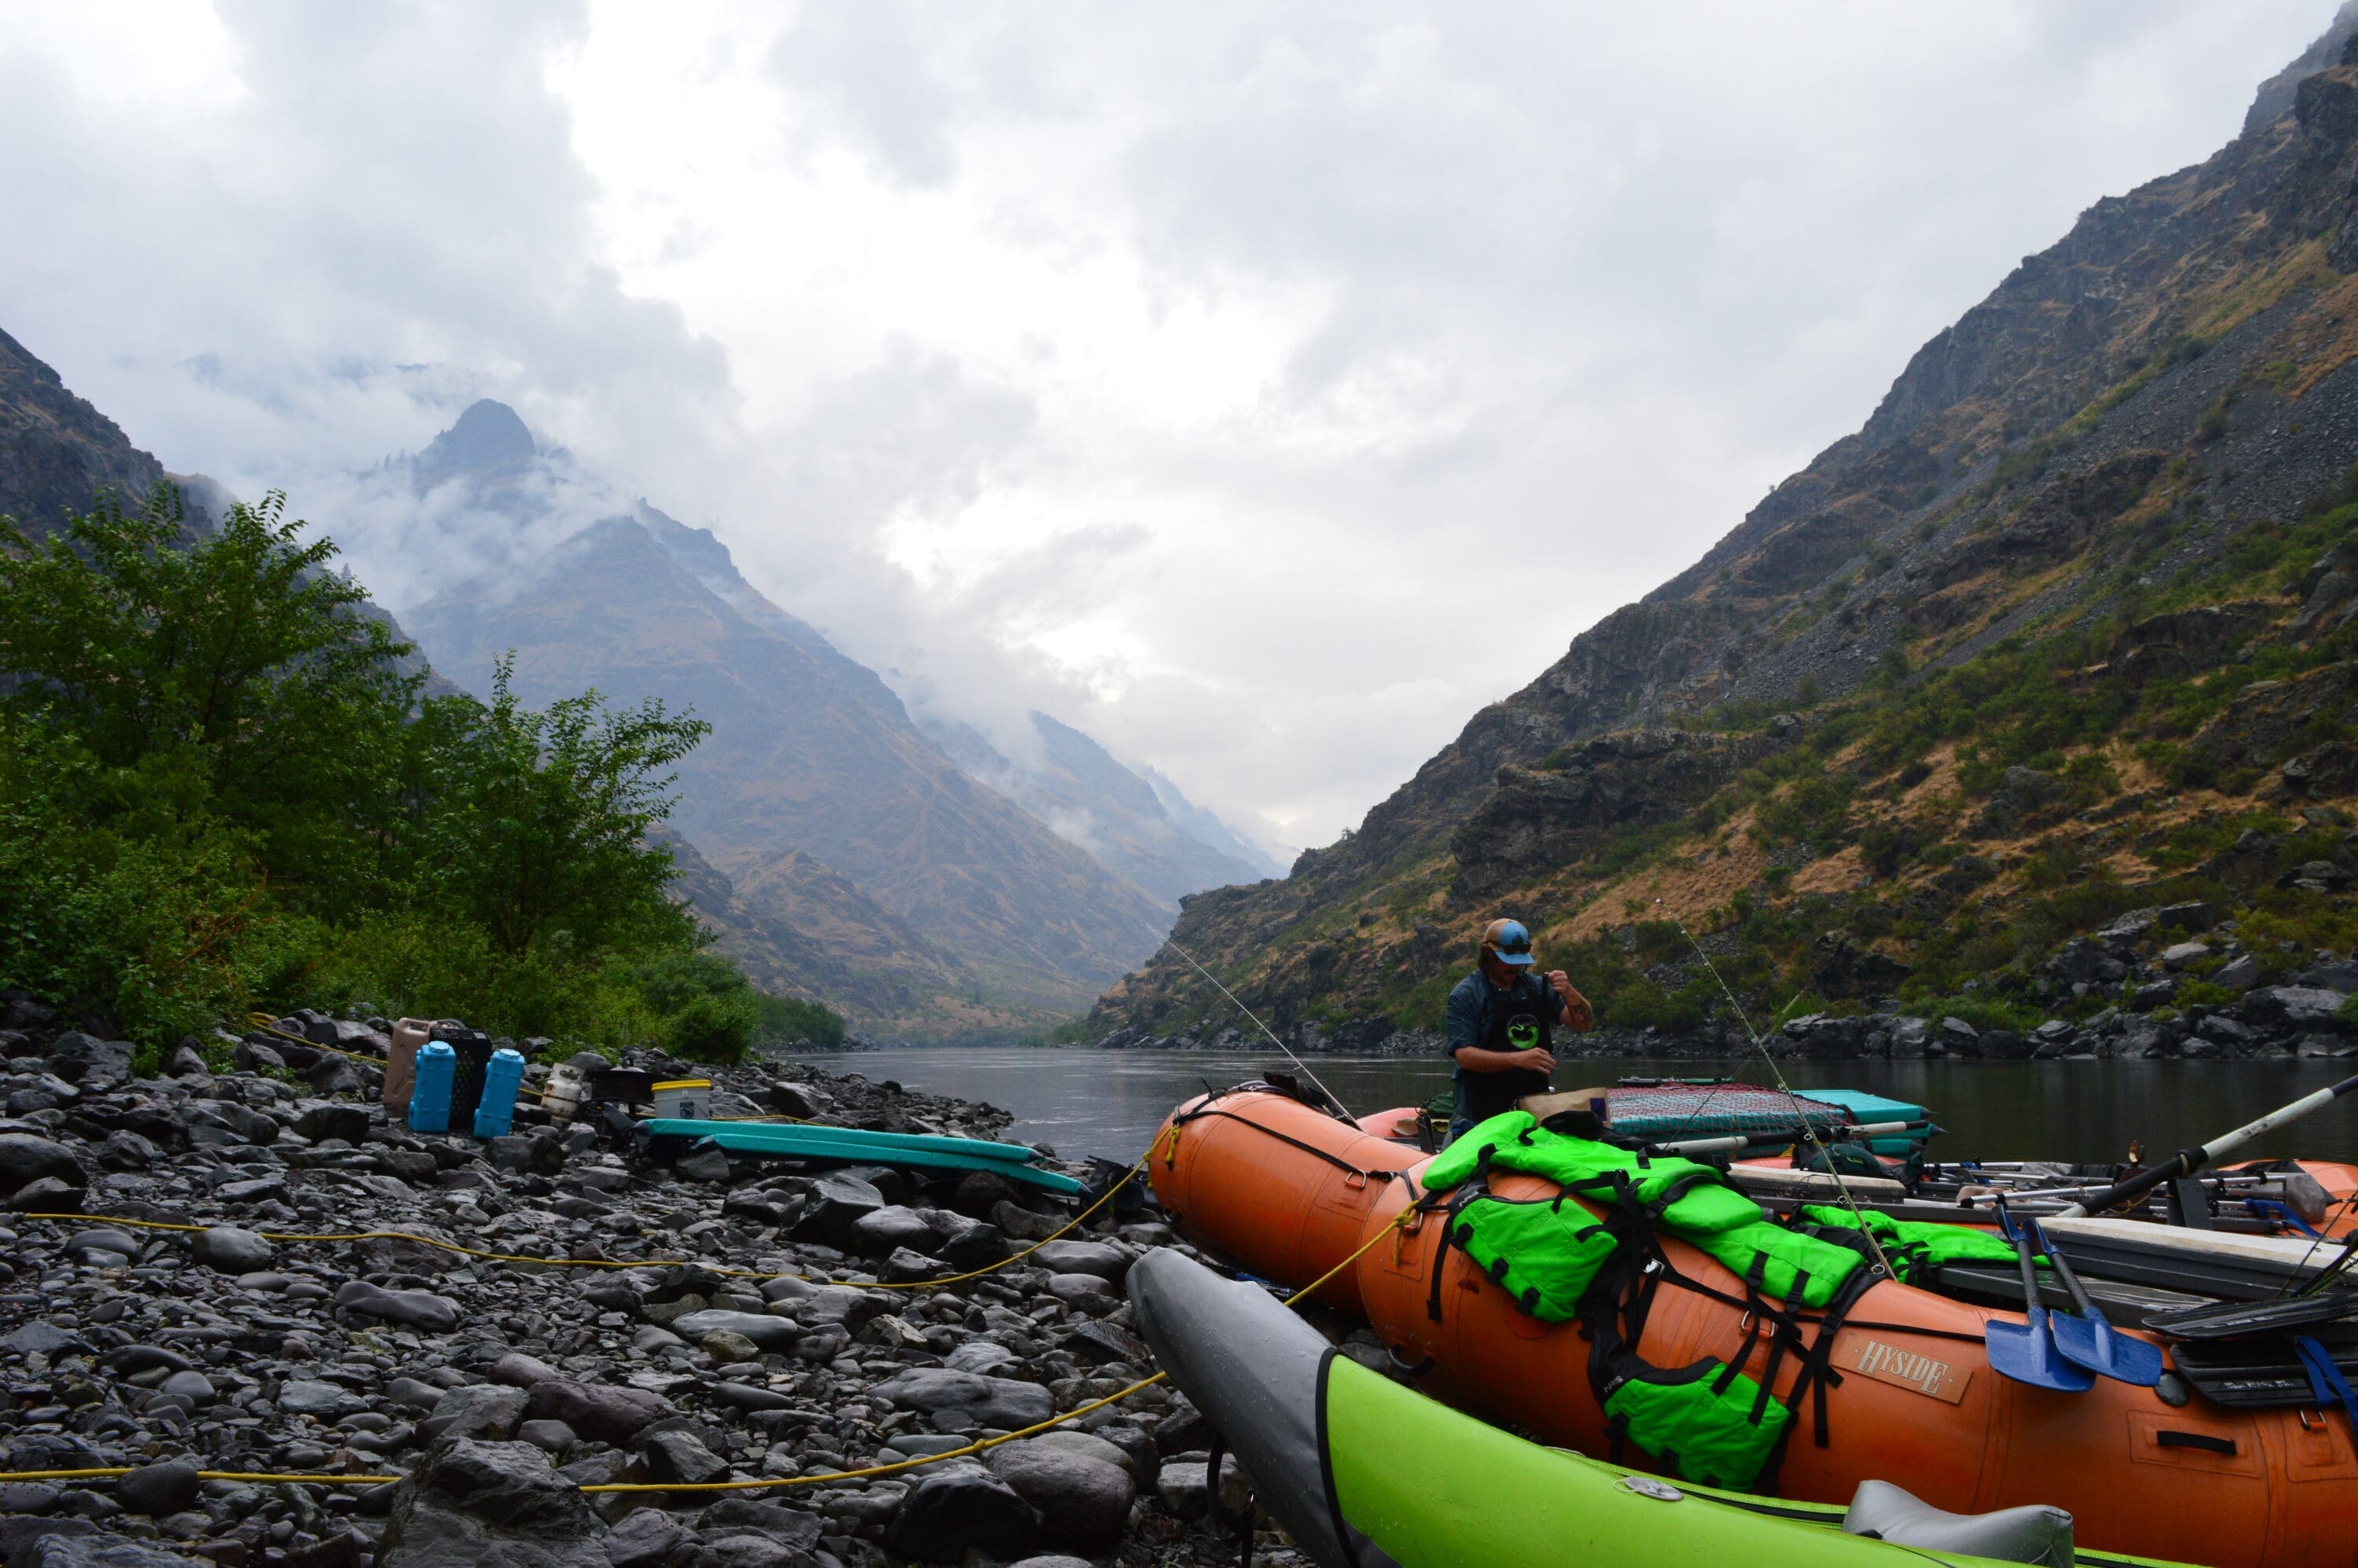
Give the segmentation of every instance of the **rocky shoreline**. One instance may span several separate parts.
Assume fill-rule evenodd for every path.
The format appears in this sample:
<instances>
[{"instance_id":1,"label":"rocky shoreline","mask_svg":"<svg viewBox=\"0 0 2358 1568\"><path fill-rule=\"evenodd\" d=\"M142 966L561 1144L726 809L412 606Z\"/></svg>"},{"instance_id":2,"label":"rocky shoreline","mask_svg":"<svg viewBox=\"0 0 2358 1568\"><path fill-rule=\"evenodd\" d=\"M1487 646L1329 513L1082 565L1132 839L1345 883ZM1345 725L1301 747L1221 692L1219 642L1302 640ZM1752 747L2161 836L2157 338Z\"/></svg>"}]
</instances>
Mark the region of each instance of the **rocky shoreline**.
<instances>
[{"instance_id":1,"label":"rocky shoreline","mask_svg":"<svg viewBox=\"0 0 2358 1568\"><path fill-rule=\"evenodd\" d=\"M2026 989L2005 998L2055 1011L2029 1029L1983 1028L1957 1016L1914 1016L1886 1007L1815 1012L1786 1022L1764 1042L1773 1055L1820 1060L1958 1058L1985 1060L2358 1058L2357 956L2317 949L2298 970L2263 964L2228 920L2214 925L2205 904L2139 909L2059 947ZM1650 1057L1725 1060L1752 1054L1752 1042L1739 1028L1723 1025L1690 1030L1615 1028L1608 1022L1589 1033L1556 1043L1559 1058ZM1378 1016L1331 1027L1309 1021L1279 1031L1290 1049L1303 1054L1411 1057L1441 1053L1444 1040L1432 1031L1400 1028ZM1258 1030L1225 1029L1160 1035L1135 1027L1115 1031L1098 1042L1101 1050L1265 1051L1267 1039ZM2282 970L2282 984L2259 983L2270 967Z\"/></svg>"},{"instance_id":2,"label":"rocky shoreline","mask_svg":"<svg viewBox=\"0 0 2358 1568\"><path fill-rule=\"evenodd\" d=\"M155 1076L135 1076L131 1046L70 1029L20 1000L0 1013L0 1434L8 1473L131 1466L123 1477L0 1480L0 1556L32 1568L857 1568L899 1562L1165 1564L1232 1562L1238 1543L1206 1522L1207 1426L1177 1392L1157 1383L1043 1434L881 1477L726 1492L582 1490L820 1476L922 1459L1051 1420L1152 1376L1120 1284L1132 1260L1173 1240L1139 1183L1125 1183L1088 1222L998 1271L936 1288L886 1288L979 1271L1066 1225L1079 1207L980 1173L925 1180L895 1169L818 1170L696 1147L664 1163L610 1129L521 1111L514 1132L491 1141L410 1134L377 1104L383 1020L282 1019L280 1030L185 1044ZM719 1116L778 1110L872 1130L997 1137L1008 1113L790 1060L715 1070L648 1058L634 1065L713 1077ZM400 1476L337 1487L200 1478L200 1471ZM1121 1170L1051 1162L1104 1194ZM475 1258L427 1240L526 1260ZM1263 1560L1292 1558L1272 1533ZM1245 1485L1228 1462L1223 1496Z\"/></svg>"}]
</instances>

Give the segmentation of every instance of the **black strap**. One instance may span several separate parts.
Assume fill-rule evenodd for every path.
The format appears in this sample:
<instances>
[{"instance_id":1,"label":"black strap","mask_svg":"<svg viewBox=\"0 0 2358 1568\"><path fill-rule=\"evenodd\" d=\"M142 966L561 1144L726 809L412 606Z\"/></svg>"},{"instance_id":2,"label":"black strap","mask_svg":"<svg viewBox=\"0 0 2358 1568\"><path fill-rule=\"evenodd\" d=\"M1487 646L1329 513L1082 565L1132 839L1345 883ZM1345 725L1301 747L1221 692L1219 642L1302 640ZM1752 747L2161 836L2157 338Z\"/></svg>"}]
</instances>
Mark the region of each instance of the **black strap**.
<instances>
[{"instance_id":1,"label":"black strap","mask_svg":"<svg viewBox=\"0 0 2358 1568\"><path fill-rule=\"evenodd\" d=\"M1371 1171L1356 1166L1327 1151L1293 1138L1250 1119L1232 1112L1208 1108L1174 1117L1172 1125L1175 1127L1201 1119L1217 1118L1237 1121L1311 1155L1337 1169L1372 1182L1390 1182L1403 1173L1396 1171ZM1166 1159L1166 1164L1175 1161L1175 1153Z\"/></svg>"},{"instance_id":2,"label":"black strap","mask_svg":"<svg viewBox=\"0 0 2358 1568\"><path fill-rule=\"evenodd\" d=\"M1207 1454L1206 1481L1207 1516L1217 1526L1228 1529L1238 1536L1239 1542L1238 1568L1250 1568L1254 1546L1254 1501L1249 1498L1239 1516L1232 1518L1225 1512L1220 1496L1220 1466L1226 1453L1225 1435L1216 1431Z\"/></svg>"},{"instance_id":3,"label":"black strap","mask_svg":"<svg viewBox=\"0 0 2358 1568\"><path fill-rule=\"evenodd\" d=\"M1448 1250L1453 1244L1464 1250L1464 1240L1455 1234L1458 1214L1474 1200L1487 1196L1487 1175L1489 1150L1486 1148L1477 1162L1476 1173L1466 1183L1447 1194L1431 1194L1417 1206L1429 1212L1437 1206L1442 1211L1441 1233L1433 1252L1427 1305L1429 1320L1435 1323L1442 1321L1442 1286Z\"/></svg>"}]
</instances>

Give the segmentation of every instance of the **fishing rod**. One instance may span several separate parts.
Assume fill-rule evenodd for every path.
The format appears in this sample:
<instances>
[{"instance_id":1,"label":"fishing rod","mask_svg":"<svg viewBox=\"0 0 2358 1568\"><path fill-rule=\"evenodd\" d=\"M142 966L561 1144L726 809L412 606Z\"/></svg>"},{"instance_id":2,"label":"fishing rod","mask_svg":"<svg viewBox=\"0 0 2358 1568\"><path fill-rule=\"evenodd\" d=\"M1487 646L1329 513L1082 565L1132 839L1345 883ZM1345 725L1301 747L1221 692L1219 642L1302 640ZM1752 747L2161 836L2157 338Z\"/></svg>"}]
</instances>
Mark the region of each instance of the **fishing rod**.
<instances>
[{"instance_id":1,"label":"fishing rod","mask_svg":"<svg viewBox=\"0 0 2358 1568\"><path fill-rule=\"evenodd\" d=\"M1166 937L1164 945L1184 958L1217 989L1266 1035L1347 1119L1350 1117L1347 1108L1317 1076L1289 1046L1203 965L1174 941Z\"/></svg>"},{"instance_id":2,"label":"fishing rod","mask_svg":"<svg viewBox=\"0 0 2358 1568\"><path fill-rule=\"evenodd\" d=\"M1823 1140L1801 1109L1801 1098L1790 1087L1742 1006L1712 959L1675 912L1657 897L1653 905L1670 917L1711 973L1791 1108L1810 1146L1816 1153L1873 1256L1875 1267L1885 1280L1896 1278L1874 1229L1866 1224L1865 1214Z\"/></svg>"},{"instance_id":3,"label":"fishing rod","mask_svg":"<svg viewBox=\"0 0 2358 1568\"><path fill-rule=\"evenodd\" d=\"M1805 1141L1810 1123L1800 1128L1779 1131L1738 1134L1654 1143L1650 1146L1661 1152L1686 1156L1786 1146ZM1868 1124L1834 1126L1825 1130L1840 1141L1856 1141L1871 1138L1905 1135L1912 1125L1905 1120Z\"/></svg>"},{"instance_id":4,"label":"fishing rod","mask_svg":"<svg viewBox=\"0 0 2358 1568\"><path fill-rule=\"evenodd\" d=\"M2090 1195L2084 1201L2068 1206L2055 1217L2078 1217L2122 1205L2144 1195L2166 1183L2185 1177L2256 1138L2306 1116L2358 1088L2358 1074L2335 1084L2320 1088L2204 1144L2184 1150L2160 1163Z\"/></svg>"}]
</instances>

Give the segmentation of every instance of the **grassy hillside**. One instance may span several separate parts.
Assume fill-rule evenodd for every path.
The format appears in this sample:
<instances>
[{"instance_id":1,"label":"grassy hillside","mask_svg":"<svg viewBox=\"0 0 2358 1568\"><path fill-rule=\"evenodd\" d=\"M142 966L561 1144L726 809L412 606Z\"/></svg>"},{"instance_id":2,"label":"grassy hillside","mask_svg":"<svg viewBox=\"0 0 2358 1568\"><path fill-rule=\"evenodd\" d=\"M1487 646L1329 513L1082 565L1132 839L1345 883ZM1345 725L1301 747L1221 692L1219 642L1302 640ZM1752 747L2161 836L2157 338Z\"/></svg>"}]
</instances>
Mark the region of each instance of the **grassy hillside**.
<instances>
[{"instance_id":1,"label":"grassy hillside","mask_svg":"<svg viewBox=\"0 0 2358 1568\"><path fill-rule=\"evenodd\" d=\"M1782 485L1691 569L1591 629L1530 687L1487 709L1342 841L1304 855L1285 881L1189 899L1175 935L1267 1017L1357 1044L1433 1023L1484 921L1518 913L1618 1027L1721 1028L1726 1012L1667 913L1704 936L1757 1021L1816 1010L1909 1009L2015 1024L2122 1006L2183 1011L2309 968L2358 941L2347 885L2358 778L2350 610L2358 604L2358 485L2346 476L2358 445L2358 65L2339 62L2271 92L2287 104L2205 163L2102 203L1916 355L1867 423ZM2126 910L2200 903L2223 935L2158 989L2145 951L2093 967L2057 957ZM1169 953L1101 1000L1092 1025L1169 1034L1228 1027L1233 1011Z\"/></svg>"}]
</instances>

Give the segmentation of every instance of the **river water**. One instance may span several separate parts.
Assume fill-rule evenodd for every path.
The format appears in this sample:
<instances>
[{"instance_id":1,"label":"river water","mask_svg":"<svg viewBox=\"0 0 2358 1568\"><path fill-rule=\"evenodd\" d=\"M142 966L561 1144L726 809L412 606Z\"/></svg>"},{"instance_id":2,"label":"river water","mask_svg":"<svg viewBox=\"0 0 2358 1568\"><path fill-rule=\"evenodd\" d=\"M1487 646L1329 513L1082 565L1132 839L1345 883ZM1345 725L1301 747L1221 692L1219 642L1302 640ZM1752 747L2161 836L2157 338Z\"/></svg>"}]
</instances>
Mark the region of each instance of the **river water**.
<instances>
[{"instance_id":1,"label":"river water","mask_svg":"<svg viewBox=\"0 0 2358 1568\"><path fill-rule=\"evenodd\" d=\"M2319 1060L2275 1062L1785 1062L1779 1065L1794 1088L1851 1087L1927 1106L1946 1132L1932 1144L1935 1158L2029 1158L2093 1162L2122 1160L2132 1139L2143 1139L2148 1159L2214 1137L2347 1074L2352 1063ZM1173 1105L1191 1095L1286 1066L1271 1053L1102 1052L1081 1047L904 1047L810 1058L838 1070L898 1081L911 1089L990 1102L1015 1115L1011 1137L1052 1145L1062 1155L1135 1160ZM1446 1089L1449 1065L1441 1059L1320 1057L1309 1061L1320 1079L1357 1114L1422 1101ZM2252 1155L2288 1154L2358 1162L2358 1093L2248 1147ZM1731 1076L1758 1083L1767 1074L1762 1063L1617 1060L1563 1063L1555 1077L1562 1087L1611 1083L1621 1075Z\"/></svg>"}]
</instances>

